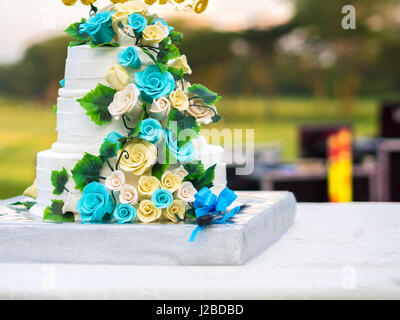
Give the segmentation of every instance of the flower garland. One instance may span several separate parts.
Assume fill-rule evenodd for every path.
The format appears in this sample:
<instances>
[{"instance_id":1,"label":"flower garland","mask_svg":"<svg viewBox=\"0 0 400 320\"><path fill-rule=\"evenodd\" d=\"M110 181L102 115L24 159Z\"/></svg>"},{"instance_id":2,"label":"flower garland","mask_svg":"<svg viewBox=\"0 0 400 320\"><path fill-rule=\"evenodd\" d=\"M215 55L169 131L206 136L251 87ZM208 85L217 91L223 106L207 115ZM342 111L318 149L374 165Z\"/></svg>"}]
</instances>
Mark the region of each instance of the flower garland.
<instances>
[{"instance_id":1,"label":"flower garland","mask_svg":"<svg viewBox=\"0 0 400 320\"><path fill-rule=\"evenodd\" d=\"M111 132L104 140L97 155L87 153L69 173L64 167L61 171L53 171L51 178L55 194L69 193L67 203L55 199L47 211L46 219L59 219L71 211L79 211L83 223L102 223L107 222L130 223L136 220L145 223L152 223L162 219L175 223L184 221L189 217L194 218L202 229L205 225L203 216L198 214L201 197L213 184L216 165L207 168L199 161L195 161L196 155L192 140L200 134L200 125L220 121L215 105L222 97L200 84L191 84L184 76L193 73L185 55L181 55L177 46L183 39L183 35L157 16L148 14L146 5L139 1L120 1L116 11L101 11L68 27L65 32L75 39L70 45L77 46L89 43L94 48L105 46L119 46L122 42L126 48L118 53L118 63L110 67L105 77L109 86L100 84L85 96L77 101L96 125L102 126L114 121L121 121L125 129L124 133ZM208 224L224 222L234 215L220 206L236 197L225 189L218 201L219 219L210 219ZM71 175L77 190L82 191L82 197L76 198L66 187ZM85 4L92 5L94 1L86 1ZM135 82L130 80L133 71ZM227 214L222 220L221 215Z\"/></svg>"}]
</instances>

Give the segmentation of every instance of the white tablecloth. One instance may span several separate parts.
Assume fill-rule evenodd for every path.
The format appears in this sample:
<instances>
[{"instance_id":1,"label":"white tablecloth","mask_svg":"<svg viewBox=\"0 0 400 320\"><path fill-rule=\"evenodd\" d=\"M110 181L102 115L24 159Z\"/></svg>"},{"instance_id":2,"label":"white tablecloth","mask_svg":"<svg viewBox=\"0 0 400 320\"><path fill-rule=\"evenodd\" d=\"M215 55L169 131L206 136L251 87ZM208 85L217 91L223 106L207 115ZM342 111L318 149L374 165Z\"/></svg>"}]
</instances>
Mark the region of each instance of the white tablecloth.
<instances>
[{"instance_id":1,"label":"white tablecloth","mask_svg":"<svg viewBox=\"0 0 400 320\"><path fill-rule=\"evenodd\" d=\"M375 204L299 204L295 223L286 235L276 244L262 255L242 267L188 267L136 266L73 265L30 265L0 264L0 298L79 299L274 299L333 299L400 298L400 204Z\"/></svg>"}]
</instances>

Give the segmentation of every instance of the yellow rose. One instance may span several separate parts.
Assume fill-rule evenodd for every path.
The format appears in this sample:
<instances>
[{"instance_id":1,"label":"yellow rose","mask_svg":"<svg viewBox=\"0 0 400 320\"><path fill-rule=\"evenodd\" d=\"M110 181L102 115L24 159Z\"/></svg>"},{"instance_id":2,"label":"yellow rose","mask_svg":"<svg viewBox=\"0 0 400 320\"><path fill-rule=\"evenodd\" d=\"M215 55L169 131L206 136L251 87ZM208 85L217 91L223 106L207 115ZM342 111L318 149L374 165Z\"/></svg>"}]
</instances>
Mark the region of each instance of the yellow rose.
<instances>
[{"instance_id":1,"label":"yellow rose","mask_svg":"<svg viewBox=\"0 0 400 320\"><path fill-rule=\"evenodd\" d=\"M122 152L124 152L121 158L120 165L121 169L126 172L131 173L136 176L140 176L150 170L155 163L157 159L157 149L155 145L146 141L137 142L137 140L127 145L124 149L118 151L118 157L120 157Z\"/></svg>"},{"instance_id":2,"label":"yellow rose","mask_svg":"<svg viewBox=\"0 0 400 320\"><path fill-rule=\"evenodd\" d=\"M144 223L150 223L154 222L159 219L162 213L162 209L158 208L153 204L151 200L142 200L137 211L137 216L140 221Z\"/></svg>"},{"instance_id":3,"label":"yellow rose","mask_svg":"<svg viewBox=\"0 0 400 320\"><path fill-rule=\"evenodd\" d=\"M124 68L119 65L113 65L109 70L106 76L106 80L112 87L118 91L120 91L124 89L129 83L130 82L130 78L128 73Z\"/></svg>"},{"instance_id":4,"label":"yellow rose","mask_svg":"<svg viewBox=\"0 0 400 320\"><path fill-rule=\"evenodd\" d=\"M158 44L163 40L169 35L169 30L167 26L160 22L154 23L156 24L146 26L142 33L142 42L141 40L142 45L154 46Z\"/></svg>"},{"instance_id":5,"label":"yellow rose","mask_svg":"<svg viewBox=\"0 0 400 320\"><path fill-rule=\"evenodd\" d=\"M23 196L28 197L33 199L37 199L38 195L38 189L35 183L33 185L29 187L23 192Z\"/></svg>"},{"instance_id":6,"label":"yellow rose","mask_svg":"<svg viewBox=\"0 0 400 320\"><path fill-rule=\"evenodd\" d=\"M162 175L161 180L161 187L171 192L172 193L176 192L178 190L182 183L182 179L177 175L170 171L167 171Z\"/></svg>"},{"instance_id":7,"label":"yellow rose","mask_svg":"<svg viewBox=\"0 0 400 320\"><path fill-rule=\"evenodd\" d=\"M176 223L180 220L183 220L185 217L185 204L183 201L179 200L174 200L172 204L169 208L163 210L162 214L164 218L173 222Z\"/></svg>"},{"instance_id":8,"label":"yellow rose","mask_svg":"<svg viewBox=\"0 0 400 320\"><path fill-rule=\"evenodd\" d=\"M160 181L155 177L151 176L143 176L139 178L138 186L138 190L140 195L143 196L152 196L153 192L157 189L158 189L160 185Z\"/></svg>"},{"instance_id":9,"label":"yellow rose","mask_svg":"<svg viewBox=\"0 0 400 320\"><path fill-rule=\"evenodd\" d=\"M178 88L177 90L173 91L170 95L170 102L172 107L175 108L180 111L184 111L188 109L189 107L189 101L188 97L184 92L182 89Z\"/></svg>"},{"instance_id":10,"label":"yellow rose","mask_svg":"<svg viewBox=\"0 0 400 320\"><path fill-rule=\"evenodd\" d=\"M187 59L186 55L182 55L181 57L171 60L168 62L168 66L174 68L183 69L184 73L187 74L192 74L192 71L187 61Z\"/></svg>"},{"instance_id":11,"label":"yellow rose","mask_svg":"<svg viewBox=\"0 0 400 320\"><path fill-rule=\"evenodd\" d=\"M127 14L128 16L133 13L135 13L144 14L149 6L145 4L142 1L138 0L131 0L129 1L118 1L121 2L115 5L117 12L123 12Z\"/></svg>"}]
</instances>

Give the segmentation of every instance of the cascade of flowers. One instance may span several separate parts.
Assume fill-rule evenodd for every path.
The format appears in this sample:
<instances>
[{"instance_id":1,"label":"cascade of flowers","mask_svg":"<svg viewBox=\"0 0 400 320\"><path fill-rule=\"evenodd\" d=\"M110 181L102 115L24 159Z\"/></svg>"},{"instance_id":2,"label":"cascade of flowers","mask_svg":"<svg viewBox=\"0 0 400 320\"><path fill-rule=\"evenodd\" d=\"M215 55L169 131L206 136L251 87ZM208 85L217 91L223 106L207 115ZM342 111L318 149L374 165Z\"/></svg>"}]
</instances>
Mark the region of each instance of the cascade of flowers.
<instances>
[{"instance_id":1,"label":"cascade of flowers","mask_svg":"<svg viewBox=\"0 0 400 320\"><path fill-rule=\"evenodd\" d=\"M200 125L221 120L215 105L222 97L200 84L191 84L186 77L192 73L185 55L181 55L177 46L183 41L183 35L157 16L148 12L148 5L137 0L117 4L108 10L99 11L88 19L72 24L65 32L74 38L70 46L90 44L91 48L125 46L118 54L118 63L112 66L104 77L110 86L100 85L78 101L90 119L99 127L119 120L125 128L124 132L111 132L104 140L97 155L86 153L70 173L65 169L52 172L52 182L56 196L66 192L68 196L68 201L55 200L46 210L44 219L61 220L73 220L73 212L80 212L82 222L93 223L109 222L128 223L135 221L150 223L163 219L174 223L183 221L189 216L198 218L203 215L211 216L209 223L221 221L221 217L213 219L214 211L204 212L202 201L195 203L197 193L213 187L215 165L206 169L200 161L196 161L196 152L192 142L200 133ZM79 198L65 188L71 176L77 189L83 192ZM217 212L228 213L226 207ZM227 203L222 196L219 203ZM235 199L228 191L229 199ZM94 1L84 1L92 5Z\"/></svg>"}]
</instances>

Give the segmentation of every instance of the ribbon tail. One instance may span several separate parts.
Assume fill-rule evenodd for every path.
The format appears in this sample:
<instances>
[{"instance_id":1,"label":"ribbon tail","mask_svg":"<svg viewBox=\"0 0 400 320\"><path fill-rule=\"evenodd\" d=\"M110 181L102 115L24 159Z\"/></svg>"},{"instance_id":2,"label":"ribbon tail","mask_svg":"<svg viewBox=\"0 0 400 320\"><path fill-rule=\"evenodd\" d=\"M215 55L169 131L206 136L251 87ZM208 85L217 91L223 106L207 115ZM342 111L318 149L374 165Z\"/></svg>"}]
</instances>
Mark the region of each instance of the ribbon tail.
<instances>
[{"instance_id":1,"label":"ribbon tail","mask_svg":"<svg viewBox=\"0 0 400 320\"><path fill-rule=\"evenodd\" d=\"M189 240L189 242L194 242L196 238L197 235L200 231L205 229L205 226L197 226L196 229L194 229Z\"/></svg>"}]
</instances>

